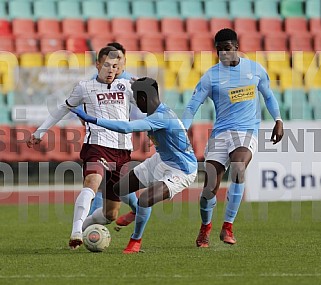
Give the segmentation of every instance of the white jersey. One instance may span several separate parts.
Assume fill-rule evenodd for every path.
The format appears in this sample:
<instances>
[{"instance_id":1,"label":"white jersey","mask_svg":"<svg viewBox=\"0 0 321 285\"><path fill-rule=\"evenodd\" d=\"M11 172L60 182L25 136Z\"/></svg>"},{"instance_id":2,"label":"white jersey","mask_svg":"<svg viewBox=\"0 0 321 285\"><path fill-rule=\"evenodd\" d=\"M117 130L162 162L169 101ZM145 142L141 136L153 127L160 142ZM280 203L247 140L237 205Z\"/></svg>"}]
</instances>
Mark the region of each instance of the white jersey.
<instances>
[{"instance_id":1,"label":"white jersey","mask_svg":"<svg viewBox=\"0 0 321 285\"><path fill-rule=\"evenodd\" d=\"M98 118L103 118L113 120L118 120L129 121L130 104L136 105L129 80L123 79L116 79L110 84L103 84L94 79L87 81L81 81L75 86L68 99L42 124L34 134L36 138L41 137L48 129L59 121L69 112L69 108L83 105L86 113L91 116ZM105 128L90 123L86 123L86 133L84 143L94 144L116 149L124 149L131 150L132 148L131 134L123 134L105 129Z\"/></svg>"}]
</instances>

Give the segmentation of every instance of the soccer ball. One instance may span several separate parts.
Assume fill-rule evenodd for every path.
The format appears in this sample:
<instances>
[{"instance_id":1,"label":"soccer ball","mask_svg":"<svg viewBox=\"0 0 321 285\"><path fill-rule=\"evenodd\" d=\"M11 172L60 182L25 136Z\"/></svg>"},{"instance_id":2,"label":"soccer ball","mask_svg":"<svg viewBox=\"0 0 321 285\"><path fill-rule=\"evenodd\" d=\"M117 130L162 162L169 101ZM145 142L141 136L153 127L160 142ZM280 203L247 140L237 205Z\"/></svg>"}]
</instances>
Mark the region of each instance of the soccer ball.
<instances>
[{"instance_id":1,"label":"soccer ball","mask_svg":"<svg viewBox=\"0 0 321 285\"><path fill-rule=\"evenodd\" d=\"M111 236L109 231L105 226L98 224L93 224L86 228L84 232L83 233L83 239L84 245L89 251L94 252L101 252L105 250L109 245L111 240Z\"/></svg>"}]
</instances>

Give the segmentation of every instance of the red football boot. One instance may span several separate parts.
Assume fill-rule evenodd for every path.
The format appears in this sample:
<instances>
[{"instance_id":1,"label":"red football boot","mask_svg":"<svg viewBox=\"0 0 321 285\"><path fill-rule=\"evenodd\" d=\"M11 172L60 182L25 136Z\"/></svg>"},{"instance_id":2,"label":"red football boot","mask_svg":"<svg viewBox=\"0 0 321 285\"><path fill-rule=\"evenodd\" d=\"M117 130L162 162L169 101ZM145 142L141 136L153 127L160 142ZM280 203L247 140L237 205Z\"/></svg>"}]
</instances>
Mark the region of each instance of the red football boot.
<instances>
[{"instance_id":1,"label":"red football boot","mask_svg":"<svg viewBox=\"0 0 321 285\"><path fill-rule=\"evenodd\" d=\"M142 239L137 240L132 238L131 238L127 246L123 251L124 254L128 254L137 253L141 251L140 249L141 245L141 243Z\"/></svg>"},{"instance_id":2,"label":"red football boot","mask_svg":"<svg viewBox=\"0 0 321 285\"><path fill-rule=\"evenodd\" d=\"M236 243L236 240L233 234L232 227L233 224L228 222L224 222L222 228L220 235L220 240L224 242L232 245Z\"/></svg>"},{"instance_id":3,"label":"red football boot","mask_svg":"<svg viewBox=\"0 0 321 285\"><path fill-rule=\"evenodd\" d=\"M209 247L209 238L212 227L212 223L211 222L207 225L202 224L200 229L199 234L196 240L196 243L197 247Z\"/></svg>"}]
</instances>

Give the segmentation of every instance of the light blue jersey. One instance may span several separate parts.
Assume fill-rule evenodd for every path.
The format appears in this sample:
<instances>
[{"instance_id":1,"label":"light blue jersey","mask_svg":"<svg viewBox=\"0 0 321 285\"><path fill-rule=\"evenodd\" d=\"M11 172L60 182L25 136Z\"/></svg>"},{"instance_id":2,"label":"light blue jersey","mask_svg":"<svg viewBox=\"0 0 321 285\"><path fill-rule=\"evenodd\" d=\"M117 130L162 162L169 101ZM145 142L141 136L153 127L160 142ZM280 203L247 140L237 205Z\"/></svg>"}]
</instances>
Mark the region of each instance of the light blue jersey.
<instances>
[{"instance_id":1,"label":"light blue jersey","mask_svg":"<svg viewBox=\"0 0 321 285\"><path fill-rule=\"evenodd\" d=\"M134 132L147 131L149 137L153 142L157 152L160 156L163 162L172 167L180 170L187 174L191 174L197 170L197 160L186 132L182 123L171 109L164 104L161 103L155 111L154 113L141 120L132 121L128 122L124 121L114 121L103 119L97 119L97 125L107 128L114 131L125 133Z\"/></svg>"},{"instance_id":2,"label":"light blue jersey","mask_svg":"<svg viewBox=\"0 0 321 285\"><path fill-rule=\"evenodd\" d=\"M275 120L281 118L278 104L269 85L269 76L261 65L248 59L240 58L239 64L235 66L224 66L221 62L215 65L206 72L202 77L196 87L192 97L185 110L182 121L186 129L190 127L192 120L200 105L204 103L205 99L208 97L213 101L216 114L216 119L211 136L214 137L220 133L228 130L245 131L252 131L257 135L261 119L261 110L258 90L262 93L267 107L270 113Z\"/></svg>"}]
</instances>

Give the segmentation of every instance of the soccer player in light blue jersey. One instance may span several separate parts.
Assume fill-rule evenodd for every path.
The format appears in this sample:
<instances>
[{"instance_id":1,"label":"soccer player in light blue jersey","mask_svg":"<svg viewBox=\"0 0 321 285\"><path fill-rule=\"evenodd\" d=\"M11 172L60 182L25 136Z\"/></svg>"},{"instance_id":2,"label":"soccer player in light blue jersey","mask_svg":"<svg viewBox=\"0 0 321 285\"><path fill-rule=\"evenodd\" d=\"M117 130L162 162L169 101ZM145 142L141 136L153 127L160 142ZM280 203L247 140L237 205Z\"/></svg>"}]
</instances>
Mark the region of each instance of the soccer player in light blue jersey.
<instances>
[{"instance_id":1,"label":"soccer player in light blue jersey","mask_svg":"<svg viewBox=\"0 0 321 285\"><path fill-rule=\"evenodd\" d=\"M206 173L204 185L200 200L200 211L202 223L196 242L197 247L208 247L210 234L212 226L212 219L213 209L216 204L216 195L225 172L229 166L232 181L227 193L227 202L224 220L220 235L222 241L229 244L235 244L236 240L233 233L232 226L236 216L243 196L245 171L257 147L257 135L261 119L259 93L263 95L267 109L275 120L275 125L272 132L271 140L274 144L279 142L283 135L283 123L281 119L278 103L271 90L267 73L261 65L253 61L239 57L237 53L238 47L237 34L232 29L222 29L215 36L215 44L220 62L209 69L201 78L184 112L182 120L187 131L191 125L193 118L201 104L209 97L214 103L216 118L205 152L205 161Z\"/></svg>"},{"instance_id":2,"label":"soccer player in light blue jersey","mask_svg":"<svg viewBox=\"0 0 321 285\"><path fill-rule=\"evenodd\" d=\"M156 150L155 154L136 167L125 176L114 187L115 194L121 196L132 193L144 188L139 197L135 222L134 234L132 234L129 242L123 253L127 254L139 252L143 233L150 216L151 206L158 202L169 199L186 188L195 180L197 173L197 160L182 123L171 109L164 104L160 102L157 82L153 79L144 77L139 79L132 84L135 99L139 108L143 113L147 113L147 118L128 122L124 121L100 119L95 118L88 115L81 109L70 109L84 120L117 132L124 133L147 131L150 138L154 143ZM92 215L87 217L84 223L84 229L93 223L105 224L109 222L105 217L104 209L99 208Z\"/></svg>"},{"instance_id":3,"label":"soccer player in light blue jersey","mask_svg":"<svg viewBox=\"0 0 321 285\"><path fill-rule=\"evenodd\" d=\"M120 228L129 224L134 221L136 212L137 202L137 198L135 192L128 195L123 197L122 196L122 201L130 206L131 210L130 212L117 218L116 222L117 226L115 229L119 230ZM118 70L116 74L116 79L124 79L131 80L135 77L130 73L125 70L126 60L126 50L123 45L117 42L110 42L105 46L110 46L116 48L119 53L119 57ZM93 201L90 209L89 214L90 215L98 208L103 207L103 202L102 193L99 189ZM132 114L136 112L132 109L130 117L133 118L135 115ZM98 74L95 74L92 79L96 78ZM133 105L131 109L135 108Z\"/></svg>"}]
</instances>

